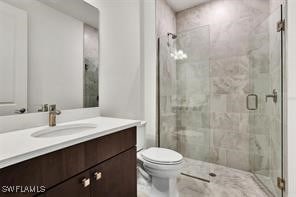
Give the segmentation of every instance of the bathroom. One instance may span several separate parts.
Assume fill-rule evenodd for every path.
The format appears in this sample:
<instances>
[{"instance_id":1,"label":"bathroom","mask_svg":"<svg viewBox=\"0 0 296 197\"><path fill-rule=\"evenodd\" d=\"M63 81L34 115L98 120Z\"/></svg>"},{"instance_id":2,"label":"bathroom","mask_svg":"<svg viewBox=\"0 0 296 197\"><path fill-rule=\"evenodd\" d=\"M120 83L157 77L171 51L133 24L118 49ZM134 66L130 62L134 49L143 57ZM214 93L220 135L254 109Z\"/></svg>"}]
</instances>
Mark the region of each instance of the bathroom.
<instances>
[{"instance_id":1,"label":"bathroom","mask_svg":"<svg viewBox=\"0 0 296 197\"><path fill-rule=\"evenodd\" d=\"M62 0L0 0L0 37L1 41L0 72L0 196L65 196L180 197L184 196L209 197L296 197L295 123L296 103L295 75L296 25L296 1L292 0Z\"/></svg>"}]
</instances>

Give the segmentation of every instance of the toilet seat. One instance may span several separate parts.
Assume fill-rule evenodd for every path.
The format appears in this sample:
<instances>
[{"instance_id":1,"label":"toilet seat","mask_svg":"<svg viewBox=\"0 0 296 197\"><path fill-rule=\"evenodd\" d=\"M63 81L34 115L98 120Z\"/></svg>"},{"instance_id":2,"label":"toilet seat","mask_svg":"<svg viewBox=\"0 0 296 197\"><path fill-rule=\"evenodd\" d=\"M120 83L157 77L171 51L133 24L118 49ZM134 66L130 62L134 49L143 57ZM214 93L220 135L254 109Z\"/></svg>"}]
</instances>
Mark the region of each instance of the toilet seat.
<instances>
[{"instance_id":1,"label":"toilet seat","mask_svg":"<svg viewBox=\"0 0 296 197\"><path fill-rule=\"evenodd\" d=\"M141 155L143 159L151 163L157 164L160 165L175 165L179 164L183 162L183 156L177 152L169 149L153 147L151 148L150 148L141 152Z\"/></svg>"}]
</instances>

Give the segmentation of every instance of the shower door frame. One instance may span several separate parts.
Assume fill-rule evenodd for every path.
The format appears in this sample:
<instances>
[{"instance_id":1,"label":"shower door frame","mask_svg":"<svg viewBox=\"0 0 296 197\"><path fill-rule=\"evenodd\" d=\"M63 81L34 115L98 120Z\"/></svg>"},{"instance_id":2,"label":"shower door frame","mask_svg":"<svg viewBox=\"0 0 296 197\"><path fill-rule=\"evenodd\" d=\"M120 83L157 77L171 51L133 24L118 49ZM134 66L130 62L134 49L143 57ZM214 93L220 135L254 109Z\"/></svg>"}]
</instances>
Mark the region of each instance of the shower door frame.
<instances>
[{"instance_id":1,"label":"shower door frame","mask_svg":"<svg viewBox=\"0 0 296 197\"><path fill-rule=\"evenodd\" d=\"M280 109L281 116L280 121L281 119L281 127L280 125L281 133L281 162L280 160L281 166L281 177L278 177L278 184L276 189L280 189L281 191L281 196L279 197L285 197L287 196L286 192L287 188L287 153L286 155L287 149L287 94L287 79L286 58L287 60L286 53L286 48L287 42L286 38L287 18L287 0L284 0L283 5L282 3L278 9L280 9L280 15L279 22L283 22L282 27L279 31L281 35L280 36L281 41L280 48L280 67L281 73L280 73L281 101L280 105L281 107L281 111ZM259 184L264 186L266 190L274 195L266 186L257 175L253 170L252 173L256 178L255 180L259 182Z\"/></svg>"},{"instance_id":2,"label":"shower door frame","mask_svg":"<svg viewBox=\"0 0 296 197\"><path fill-rule=\"evenodd\" d=\"M286 180L287 180L286 171L286 164L287 158L286 160L287 155L285 154L287 149L286 147L287 143L287 130L286 126L287 118L287 81L286 56L286 38L287 16L287 0L284 0L284 2L281 6L281 21L285 23L281 32L281 92L281 123L281 135L282 139L281 140L282 144L281 157L281 171L282 179L284 186L281 193L282 193L282 197L286 196L285 193L287 185Z\"/></svg>"}]
</instances>

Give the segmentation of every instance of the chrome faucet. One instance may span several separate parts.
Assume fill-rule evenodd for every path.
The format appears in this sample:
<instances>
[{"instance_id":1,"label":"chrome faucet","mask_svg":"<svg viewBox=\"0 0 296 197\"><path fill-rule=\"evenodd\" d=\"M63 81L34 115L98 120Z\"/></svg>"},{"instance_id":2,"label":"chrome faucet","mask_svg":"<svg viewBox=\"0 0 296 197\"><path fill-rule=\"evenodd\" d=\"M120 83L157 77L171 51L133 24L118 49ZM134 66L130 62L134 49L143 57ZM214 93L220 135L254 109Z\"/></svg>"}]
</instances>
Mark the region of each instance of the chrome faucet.
<instances>
[{"instance_id":1,"label":"chrome faucet","mask_svg":"<svg viewBox=\"0 0 296 197\"><path fill-rule=\"evenodd\" d=\"M56 126L56 115L60 115L61 113L61 111L56 109L56 105L54 104L55 105L50 105L49 108L49 126L52 127Z\"/></svg>"}]
</instances>

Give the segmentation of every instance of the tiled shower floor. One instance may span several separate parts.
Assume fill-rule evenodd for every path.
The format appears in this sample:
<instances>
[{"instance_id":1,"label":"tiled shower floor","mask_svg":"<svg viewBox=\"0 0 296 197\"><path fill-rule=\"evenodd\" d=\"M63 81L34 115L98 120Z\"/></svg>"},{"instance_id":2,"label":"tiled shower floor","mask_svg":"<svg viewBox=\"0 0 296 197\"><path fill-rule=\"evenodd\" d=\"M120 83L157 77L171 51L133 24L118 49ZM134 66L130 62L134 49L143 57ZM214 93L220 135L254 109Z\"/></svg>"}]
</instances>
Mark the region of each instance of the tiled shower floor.
<instances>
[{"instance_id":1,"label":"tiled shower floor","mask_svg":"<svg viewBox=\"0 0 296 197\"><path fill-rule=\"evenodd\" d=\"M177 181L177 186L181 197L269 197L269 195L262 190L253 179L253 175L250 173L214 164L196 161L196 168L194 168L194 160L187 159L184 168L187 172L192 173L196 173L201 170L203 178L207 178L211 181L209 183L196 179L186 176L179 174ZM138 172L138 197L148 197L150 185ZM214 173L218 176L214 177L207 176L209 171ZM188 164L191 166L188 169Z\"/></svg>"}]
</instances>

